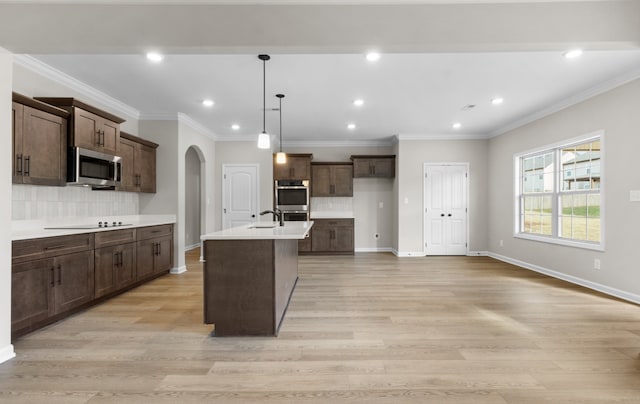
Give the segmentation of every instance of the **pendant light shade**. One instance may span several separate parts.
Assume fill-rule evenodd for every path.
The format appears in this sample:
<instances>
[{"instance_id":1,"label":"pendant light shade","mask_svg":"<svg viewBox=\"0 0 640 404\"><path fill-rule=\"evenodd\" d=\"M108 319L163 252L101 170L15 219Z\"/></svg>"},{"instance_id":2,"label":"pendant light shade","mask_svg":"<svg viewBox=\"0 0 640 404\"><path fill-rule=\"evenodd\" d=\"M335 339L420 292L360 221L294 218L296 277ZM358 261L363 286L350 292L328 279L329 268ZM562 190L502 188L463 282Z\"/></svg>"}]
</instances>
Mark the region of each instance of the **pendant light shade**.
<instances>
[{"instance_id":1,"label":"pendant light shade","mask_svg":"<svg viewBox=\"0 0 640 404\"><path fill-rule=\"evenodd\" d=\"M258 142L257 146L261 149L270 149L270 137L266 131L266 61L270 60L270 55L262 54L257 57L263 61L263 128L262 133L259 134L258 138Z\"/></svg>"},{"instance_id":2,"label":"pendant light shade","mask_svg":"<svg viewBox=\"0 0 640 404\"><path fill-rule=\"evenodd\" d=\"M275 96L279 98L279 106L280 124L279 128L280 128L279 132L280 136L280 150L276 155L276 163L279 164L285 164L286 162L286 155L282 150L282 98L286 97L285 96L284 94L275 94L277 95Z\"/></svg>"}]
</instances>

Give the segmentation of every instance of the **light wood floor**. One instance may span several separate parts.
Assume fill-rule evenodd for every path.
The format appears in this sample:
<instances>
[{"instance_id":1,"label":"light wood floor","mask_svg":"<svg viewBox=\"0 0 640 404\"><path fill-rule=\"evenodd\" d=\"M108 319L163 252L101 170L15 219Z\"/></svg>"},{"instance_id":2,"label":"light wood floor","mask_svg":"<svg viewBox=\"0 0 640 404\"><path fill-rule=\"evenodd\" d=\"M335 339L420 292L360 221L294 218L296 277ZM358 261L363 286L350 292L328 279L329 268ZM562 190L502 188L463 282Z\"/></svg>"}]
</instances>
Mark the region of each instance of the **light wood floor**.
<instances>
[{"instance_id":1,"label":"light wood floor","mask_svg":"<svg viewBox=\"0 0 640 404\"><path fill-rule=\"evenodd\" d=\"M300 279L278 338L209 338L210 327L202 324L202 270L197 250L187 254L188 272L182 275L168 275L15 342L17 358L0 365L0 402L48 403L236 403L243 402L294 403L519 403L640 403L640 307L483 257L398 258L389 254L362 254L351 257L300 257Z\"/></svg>"}]
</instances>

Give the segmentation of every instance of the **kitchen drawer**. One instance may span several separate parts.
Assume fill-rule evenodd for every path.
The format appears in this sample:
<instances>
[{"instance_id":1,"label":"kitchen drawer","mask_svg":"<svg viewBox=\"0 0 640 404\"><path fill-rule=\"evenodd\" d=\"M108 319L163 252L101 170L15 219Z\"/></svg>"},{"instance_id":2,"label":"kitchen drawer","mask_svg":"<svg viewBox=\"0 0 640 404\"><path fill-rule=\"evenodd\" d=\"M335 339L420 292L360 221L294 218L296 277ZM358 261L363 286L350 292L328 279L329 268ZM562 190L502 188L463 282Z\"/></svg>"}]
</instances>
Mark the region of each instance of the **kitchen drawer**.
<instances>
[{"instance_id":1,"label":"kitchen drawer","mask_svg":"<svg viewBox=\"0 0 640 404\"><path fill-rule=\"evenodd\" d=\"M116 245L134 242L136 241L136 228L128 228L130 229L115 230L99 232L95 233L95 248L98 248Z\"/></svg>"},{"instance_id":2,"label":"kitchen drawer","mask_svg":"<svg viewBox=\"0 0 640 404\"><path fill-rule=\"evenodd\" d=\"M314 221L314 226L312 227L324 227L347 226L353 226L354 219L348 218L346 219L313 219Z\"/></svg>"},{"instance_id":3,"label":"kitchen drawer","mask_svg":"<svg viewBox=\"0 0 640 404\"><path fill-rule=\"evenodd\" d=\"M143 240L173 235L173 224L168 224L166 225L162 225L145 227L137 229L137 240Z\"/></svg>"},{"instance_id":4,"label":"kitchen drawer","mask_svg":"<svg viewBox=\"0 0 640 404\"><path fill-rule=\"evenodd\" d=\"M94 233L84 233L75 235L61 236L42 238L23 240L17 240L12 242L12 263L17 263L46 258L94 249Z\"/></svg>"}]
</instances>

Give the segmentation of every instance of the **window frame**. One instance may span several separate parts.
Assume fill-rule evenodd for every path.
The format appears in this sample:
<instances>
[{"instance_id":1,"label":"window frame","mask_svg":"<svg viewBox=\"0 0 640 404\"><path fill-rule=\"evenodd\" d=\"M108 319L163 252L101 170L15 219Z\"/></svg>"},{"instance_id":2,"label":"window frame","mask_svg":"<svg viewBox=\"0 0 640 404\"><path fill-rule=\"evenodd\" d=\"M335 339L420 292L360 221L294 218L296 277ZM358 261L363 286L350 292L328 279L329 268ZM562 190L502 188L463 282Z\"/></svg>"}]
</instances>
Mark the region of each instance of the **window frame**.
<instances>
[{"instance_id":1,"label":"window frame","mask_svg":"<svg viewBox=\"0 0 640 404\"><path fill-rule=\"evenodd\" d=\"M604 131L600 130L590 133L516 154L514 156L514 177L515 181L514 188L514 224L513 229L515 238L523 239L578 248L600 251L605 251L605 245L605 183L604 179L605 173L605 167L604 149L605 135ZM599 192L585 190L584 194L593 194L598 193L600 197L600 242L564 238L559 236L560 206L560 197L568 193L562 191L562 170L560 162L560 156L562 149L584 143L596 141L600 141L601 146L600 157L600 177ZM546 235L526 233L521 230L521 204L523 193L523 181L522 164L525 158L549 152L553 152L554 165L553 182L553 190L550 194L552 198L552 235ZM546 193L534 193L541 195Z\"/></svg>"}]
</instances>

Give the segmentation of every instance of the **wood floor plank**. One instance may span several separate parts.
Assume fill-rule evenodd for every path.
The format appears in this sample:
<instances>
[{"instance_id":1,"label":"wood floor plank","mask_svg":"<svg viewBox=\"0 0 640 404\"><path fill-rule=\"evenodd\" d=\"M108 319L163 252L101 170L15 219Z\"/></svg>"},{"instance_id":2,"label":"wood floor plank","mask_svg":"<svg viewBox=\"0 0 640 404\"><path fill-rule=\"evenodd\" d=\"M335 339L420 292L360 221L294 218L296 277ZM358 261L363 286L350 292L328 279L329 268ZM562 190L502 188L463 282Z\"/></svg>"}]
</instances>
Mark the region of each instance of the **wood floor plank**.
<instances>
[{"instance_id":1,"label":"wood floor plank","mask_svg":"<svg viewBox=\"0 0 640 404\"><path fill-rule=\"evenodd\" d=\"M187 253L187 273L164 276L83 312L14 341L17 358L0 365L0 402L17 403L241 403L436 403L441 404L640 403L640 311L638 306L485 257L425 257L399 258L387 253L371 253L348 256L299 257L299 280L278 337L212 338L212 326L202 323L202 265L199 261L199 249Z\"/></svg>"}]
</instances>

